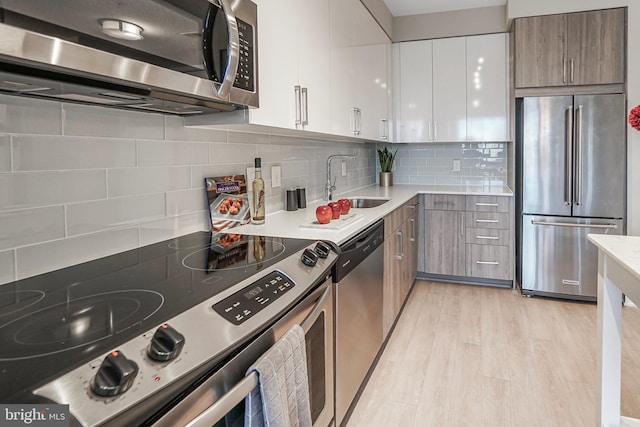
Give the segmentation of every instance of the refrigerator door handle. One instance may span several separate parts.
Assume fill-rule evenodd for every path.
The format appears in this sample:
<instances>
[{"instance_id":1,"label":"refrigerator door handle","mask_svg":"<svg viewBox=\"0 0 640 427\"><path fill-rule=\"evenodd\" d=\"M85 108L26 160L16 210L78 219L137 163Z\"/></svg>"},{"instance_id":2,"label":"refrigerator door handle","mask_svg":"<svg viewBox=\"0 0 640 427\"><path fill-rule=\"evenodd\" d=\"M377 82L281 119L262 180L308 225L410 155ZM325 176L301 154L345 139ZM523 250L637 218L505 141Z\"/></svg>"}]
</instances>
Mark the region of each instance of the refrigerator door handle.
<instances>
[{"instance_id":1,"label":"refrigerator door handle","mask_svg":"<svg viewBox=\"0 0 640 427\"><path fill-rule=\"evenodd\" d=\"M555 226L564 227L584 228L603 229L616 229L619 227L615 224L583 224L571 223L557 222L541 221L531 220L531 223L535 225Z\"/></svg>"},{"instance_id":2,"label":"refrigerator door handle","mask_svg":"<svg viewBox=\"0 0 640 427\"><path fill-rule=\"evenodd\" d=\"M583 144L582 127L583 105L578 105L576 112L576 145L575 160L576 158L575 167L575 204L579 206L582 204L582 158Z\"/></svg>"},{"instance_id":3,"label":"refrigerator door handle","mask_svg":"<svg viewBox=\"0 0 640 427\"><path fill-rule=\"evenodd\" d=\"M571 205L572 201L572 157L573 147L572 143L573 123L573 106L569 106L565 111L565 205Z\"/></svg>"}]
</instances>

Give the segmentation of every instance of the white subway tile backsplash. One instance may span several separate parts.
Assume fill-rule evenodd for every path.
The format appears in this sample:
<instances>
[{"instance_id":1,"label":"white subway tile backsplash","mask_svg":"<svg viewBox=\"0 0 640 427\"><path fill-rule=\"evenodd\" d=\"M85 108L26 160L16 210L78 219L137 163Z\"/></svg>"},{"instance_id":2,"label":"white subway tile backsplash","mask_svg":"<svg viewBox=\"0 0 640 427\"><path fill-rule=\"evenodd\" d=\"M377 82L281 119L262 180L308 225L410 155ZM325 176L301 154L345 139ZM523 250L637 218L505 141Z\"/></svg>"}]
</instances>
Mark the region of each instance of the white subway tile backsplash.
<instances>
[{"instance_id":1,"label":"white subway tile backsplash","mask_svg":"<svg viewBox=\"0 0 640 427\"><path fill-rule=\"evenodd\" d=\"M89 233L112 228L120 228L124 226L138 224L165 217L165 195L161 193L109 199L68 205L66 213L67 223L67 232L69 236Z\"/></svg>"},{"instance_id":2,"label":"white subway tile backsplash","mask_svg":"<svg viewBox=\"0 0 640 427\"><path fill-rule=\"evenodd\" d=\"M205 190L203 187L197 188L185 190L171 191L166 193L166 215L170 217L173 216L196 212L206 210L208 209Z\"/></svg>"},{"instance_id":3,"label":"white subway tile backsplash","mask_svg":"<svg viewBox=\"0 0 640 427\"><path fill-rule=\"evenodd\" d=\"M88 169L118 167L134 167L136 162L135 140L123 140L107 138L55 136L25 135L15 135L13 139L14 171L58 170L69 169Z\"/></svg>"},{"instance_id":4,"label":"white subway tile backsplash","mask_svg":"<svg viewBox=\"0 0 640 427\"><path fill-rule=\"evenodd\" d=\"M62 132L62 115L61 104L58 102L43 100L37 100L12 96L0 95L0 132L13 133L60 135Z\"/></svg>"},{"instance_id":5,"label":"white subway tile backsplash","mask_svg":"<svg viewBox=\"0 0 640 427\"><path fill-rule=\"evenodd\" d=\"M130 168L112 169L108 170L108 193L109 197L120 197L163 192L182 189L190 188L189 170L190 166L176 166L174 167L158 167Z\"/></svg>"},{"instance_id":6,"label":"white subway tile backsplash","mask_svg":"<svg viewBox=\"0 0 640 427\"><path fill-rule=\"evenodd\" d=\"M16 280L15 273L15 250L10 250L8 251L0 252L0 284L8 283ZM0 286L0 292L3 290Z\"/></svg>"},{"instance_id":7,"label":"white subway tile backsplash","mask_svg":"<svg viewBox=\"0 0 640 427\"><path fill-rule=\"evenodd\" d=\"M65 135L88 136L98 136L116 138L164 139L164 119L162 115L158 114L119 110L100 107L65 103L63 107L63 127Z\"/></svg>"},{"instance_id":8,"label":"white subway tile backsplash","mask_svg":"<svg viewBox=\"0 0 640 427\"><path fill-rule=\"evenodd\" d=\"M140 245L145 245L155 243L182 235L198 231L206 230L210 230L209 217L208 212L203 211L199 212L177 216L157 221L145 223L140 226Z\"/></svg>"},{"instance_id":9,"label":"white subway tile backsplash","mask_svg":"<svg viewBox=\"0 0 640 427\"><path fill-rule=\"evenodd\" d=\"M257 133L234 131L229 130L228 133L228 142L235 144L239 143L242 144L267 144L270 142L270 138L268 134L262 133Z\"/></svg>"},{"instance_id":10,"label":"white subway tile backsplash","mask_svg":"<svg viewBox=\"0 0 640 427\"><path fill-rule=\"evenodd\" d=\"M52 207L7 211L0 211L0 250L18 247L30 244L48 241L65 237L64 214L64 206L50 206Z\"/></svg>"},{"instance_id":11,"label":"white subway tile backsplash","mask_svg":"<svg viewBox=\"0 0 640 427\"><path fill-rule=\"evenodd\" d=\"M80 171L23 172L0 173L0 210L4 210L53 205L99 199L106 197L106 172L102 170L84 170Z\"/></svg>"},{"instance_id":12,"label":"white subway tile backsplash","mask_svg":"<svg viewBox=\"0 0 640 427\"><path fill-rule=\"evenodd\" d=\"M184 120L182 117L172 116L165 116L165 139L170 140L195 141L210 142L227 142L227 131L222 129L209 129L190 127L184 127Z\"/></svg>"},{"instance_id":13,"label":"white subway tile backsplash","mask_svg":"<svg viewBox=\"0 0 640 427\"><path fill-rule=\"evenodd\" d=\"M24 278L95 259L138 247L139 242L138 233L138 227L112 230L48 242L16 249L17 265L17 279Z\"/></svg>"},{"instance_id":14,"label":"white subway tile backsplash","mask_svg":"<svg viewBox=\"0 0 640 427\"><path fill-rule=\"evenodd\" d=\"M0 135L0 172L11 172L11 163L12 159L11 152L11 139L9 135Z\"/></svg>"},{"instance_id":15,"label":"white subway tile backsplash","mask_svg":"<svg viewBox=\"0 0 640 427\"><path fill-rule=\"evenodd\" d=\"M189 142L168 142L152 140L138 140L136 142L138 153L138 166L188 165L197 164L208 164L209 144L200 142L191 143Z\"/></svg>"},{"instance_id":16,"label":"white subway tile backsplash","mask_svg":"<svg viewBox=\"0 0 640 427\"><path fill-rule=\"evenodd\" d=\"M209 144L209 163L212 164L239 163L249 163L253 165L255 157L258 157L258 150L255 144L243 144L239 143L233 144L226 144L216 143L214 144Z\"/></svg>"},{"instance_id":17,"label":"white subway tile backsplash","mask_svg":"<svg viewBox=\"0 0 640 427\"><path fill-rule=\"evenodd\" d=\"M250 164L244 163L219 164L217 165L197 165L191 167L191 188L204 188L204 179L208 177L213 177L230 175L241 174L246 174L246 167L253 166L253 160Z\"/></svg>"}]
</instances>

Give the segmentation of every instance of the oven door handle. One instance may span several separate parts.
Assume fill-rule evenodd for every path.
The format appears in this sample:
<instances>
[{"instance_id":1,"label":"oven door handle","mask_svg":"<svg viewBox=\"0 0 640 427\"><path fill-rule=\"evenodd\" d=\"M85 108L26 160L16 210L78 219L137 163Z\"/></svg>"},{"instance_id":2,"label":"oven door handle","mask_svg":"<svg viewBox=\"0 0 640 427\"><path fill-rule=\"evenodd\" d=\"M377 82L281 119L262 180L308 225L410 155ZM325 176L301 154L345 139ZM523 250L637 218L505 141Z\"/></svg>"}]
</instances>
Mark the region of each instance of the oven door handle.
<instances>
[{"instance_id":1,"label":"oven door handle","mask_svg":"<svg viewBox=\"0 0 640 427\"><path fill-rule=\"evenodd\" d=\"M258 384L258 376L254 371L246 376L219 399L184 426L187 427L210 427L215 424L244 399ZM330 298L332 290L330 284L325 290L322 295L315 303L313 307L301 324L301 326L305 333L308 333L318 317L319 317L328 298Z\"/></svg>"}]
</instances>

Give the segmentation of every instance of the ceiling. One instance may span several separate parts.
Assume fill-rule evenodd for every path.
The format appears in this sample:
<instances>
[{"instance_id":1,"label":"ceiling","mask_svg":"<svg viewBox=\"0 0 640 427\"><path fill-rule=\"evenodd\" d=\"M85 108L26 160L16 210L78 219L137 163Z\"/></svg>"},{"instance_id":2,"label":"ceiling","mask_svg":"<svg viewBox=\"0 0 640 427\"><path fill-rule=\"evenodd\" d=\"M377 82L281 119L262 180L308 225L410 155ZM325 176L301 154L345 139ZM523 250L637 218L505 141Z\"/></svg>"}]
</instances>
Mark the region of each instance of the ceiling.
<instances>
[{"instance_id":1,"label":"ceiling","mask_svg":"<svg viewBox=\"0 0 640 427\"><path fill-rule=\"evenodd\" d=\"M393 15L394 16L400 16L439 12L466 9L493 6L500 6L506 4L506 0L383 0Z\"/></svg>"}]
</instances>

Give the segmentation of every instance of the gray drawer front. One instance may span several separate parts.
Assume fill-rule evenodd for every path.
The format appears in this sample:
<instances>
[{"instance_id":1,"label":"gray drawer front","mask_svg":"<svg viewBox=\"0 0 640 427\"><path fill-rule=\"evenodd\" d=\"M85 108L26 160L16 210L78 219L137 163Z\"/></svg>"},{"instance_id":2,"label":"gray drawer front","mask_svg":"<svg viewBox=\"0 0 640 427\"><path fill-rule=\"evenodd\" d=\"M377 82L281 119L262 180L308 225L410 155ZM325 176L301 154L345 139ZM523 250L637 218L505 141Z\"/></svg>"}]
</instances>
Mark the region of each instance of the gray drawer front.
<instances>
[{"instance_id":1,"label":"gray drawer front","mask_svg":"<svg viewBox=\"0 0 640 427\"><path fill-rule=\"evenodd\" d=\"M465 227L474 228L481 228L502 229L509 230L509 213L474 212L466 212Z\"/></svg>"},{"instance_id":2,"label":"gray drawer front","mask_svg":"<svg viewBox=\"0 0 640 427\"><path fill-rule=\"evenodd\" d=\"M509 212L510 199L509 197L491 196L466 196L466 211L491 212Z\"/></svg>"},{"instance_id":3,"label":"gray drawer front","mask_svg":"<svg viewBox=\"0 0 640 427\"><path fill-rule=\"evenodd\" d=\"M512 279L509 266L509 248L506 246L480 245L472 244L466 244L467 275L473 277L499 279L509 280Z\"/></svg>"},{"instance_id":4,"label":"gray drawer front","mask_svg":"<svg viewBox=\"0 0 640 427\"><path fill-rule=\"evenodd\" d=\"M466 208L466 196L462 195L433 194L432 194L428 195L425 195L425 209L434 210L453 210L464 211Z\"/></svg>"},{"instance_id":5,"label":"gray drawer front","mask_svg":"<svg viewBox=\"0 0 640 427\"><path fill-rule=\"evenodd\" d=\"M467 227L465 234L467 244L491 245L508 246L509 244L509 231L504 229L480 228L473 228Z\"/></svg>"}]
</instances>

